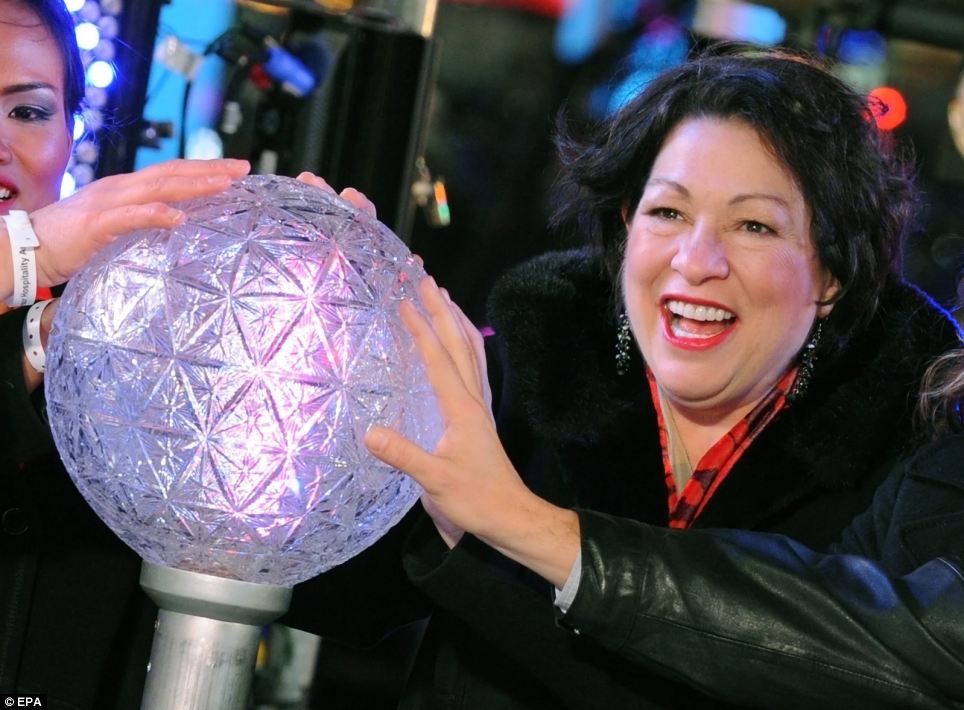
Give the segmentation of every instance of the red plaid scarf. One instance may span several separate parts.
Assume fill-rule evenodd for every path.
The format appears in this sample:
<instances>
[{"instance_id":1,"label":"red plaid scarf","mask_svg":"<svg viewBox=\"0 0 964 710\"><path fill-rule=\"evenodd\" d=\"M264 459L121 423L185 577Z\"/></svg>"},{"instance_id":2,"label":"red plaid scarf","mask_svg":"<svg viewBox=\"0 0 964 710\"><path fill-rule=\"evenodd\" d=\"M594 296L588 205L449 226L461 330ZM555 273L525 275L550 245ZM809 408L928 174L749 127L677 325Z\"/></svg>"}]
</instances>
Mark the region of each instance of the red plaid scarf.
<instances>
[{"instance_id":1,"label":"red plaid scarf","mask_svg":"<svg viewBox=\"0 0 964 710\"><path fill-rule=\"evenodd\" d=\"M668 437L658 394L658 388L650 370L646 370L657 415L665 478L668 491L669 528L688 528L704 508L742 454L762 430L787 404L787 395L795 380L798 368L792 367L748 415L740 421L702 456L680 494L677 490L668 447Z\"/></svg>"}]
</instances>

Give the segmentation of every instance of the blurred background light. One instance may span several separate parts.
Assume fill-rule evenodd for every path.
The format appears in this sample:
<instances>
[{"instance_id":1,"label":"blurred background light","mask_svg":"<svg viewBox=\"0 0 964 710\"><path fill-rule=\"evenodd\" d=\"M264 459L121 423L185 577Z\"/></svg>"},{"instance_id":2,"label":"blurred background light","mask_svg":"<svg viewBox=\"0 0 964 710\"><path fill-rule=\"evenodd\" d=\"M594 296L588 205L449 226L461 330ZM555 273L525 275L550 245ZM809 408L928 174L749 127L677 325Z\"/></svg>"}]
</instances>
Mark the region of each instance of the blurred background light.
<instances>
[{"instance_id":1,"label":"blurred background light","mask_svg":"<svg viewBox=\"0 0 964 710\"><path fill-rule=\"evenodd\" d=\"M78 46L83 50L91 50L95 48L100 40L100 31L97 26L89 22L83 22L75 26L75 35Z\"/></svg>"},{"instance_id":2,"label":"blurred background light","mask_svg":"<svg viewBox=\"0 0 964 710\"><path fill-rule=\"evenodd\" d=\"M95 0L89 0L83 4L77 12L77 14L82 20L94 22L101 16L100 4Z\"/></svg>"},{"instance_id":3,"label":"blurred background light","mask_svg":"<svg viewBox=\"0 0 964 710\"><path fill-rule=\"evenodd\" d=\"M97 22L97 26L103 36L113 39L119 34L119 24L117 19L112 16L102 16Z\"/></svg>"},{"instance_id":4,"label":"blurred background light","mask_svg":"<svg viewBox=\"0 0 964 710\"><path fill-rule=\"evenodd\" d=\"M871 103L871 110L878 128L883 131L891 131L903 124L907 116L907 103L900 91L890 87L879 87L869 92L869 99Z\"/></svg>"},{"instance_id":5,"label":"blurred background light","mask_svg":"<svg viewBox=\"0 0 964 710\"><path fill-rule=\"evenodd\" d=\"M87 70L87 81L93 86L99 88L107 88L114 80L116 75L114 67L110 63L100 60L98 60L91 63Z\"/></svg>"},{"instance_id":6,"label":"blurred background light","mask_svg":"<svg viewBox=\"0 0 964 710\"><path fill-rule=\"evenodd\" d=\"M101 10L105 13L112 15L119 15L123 9L123 0L101 0Z\"/></svg>"},{"instance_id":7,"label":"blurred background light","mask_svg":"<svg viewBox=\"0 0 964 710\"><path fill-rule=\"evenodd\" d=\"M61 190L60 195L62 199L71 195L76 191L76 181L73 175L68 171L63 177L61 185Z\"/></svg>"},{"instance_id":8,"label":"blurred background light","mask_svg":"<svg viewBox=\"0 0 964 710\"><path fill-rule=\"evenodd\" d=\"M777 44L785 38L787 25L783 17L774 8L732 0L699 0L693 19L693 30L707 37L750 42L765 45Z\"/></svg>"}]
</instances>

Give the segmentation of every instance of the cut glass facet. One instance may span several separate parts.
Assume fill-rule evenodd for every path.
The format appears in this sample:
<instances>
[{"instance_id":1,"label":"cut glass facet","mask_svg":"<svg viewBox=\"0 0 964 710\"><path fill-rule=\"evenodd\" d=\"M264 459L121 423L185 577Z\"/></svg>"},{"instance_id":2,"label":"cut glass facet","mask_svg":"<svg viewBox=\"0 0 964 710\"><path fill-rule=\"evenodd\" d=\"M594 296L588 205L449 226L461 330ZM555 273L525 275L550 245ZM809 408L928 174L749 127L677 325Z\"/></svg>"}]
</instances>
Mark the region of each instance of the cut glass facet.
<instances>
[{"instance_id":1,"label":"cut glass facet","mask_svg":"<svg viewBox=\"0 0 964 710\"><path fill-rule=\"evenodd\" d=\"M437 406L413 342L397 315L401 298L416 300L415 286L425 273L403 243L383 225L332 195L289 178L252 175L220 195L180 204L188 219L174 230L143 231L124 237L100 253L66 287L49 340L45 395L55 441L69 474L93 509L124 541L149 562L254 582L290 586L347 560L377 540L414 504L421 491L412 480L374 459L362 445L363 434L375 423L394 428L431 450L442 432Z\"/></svg>"}]
</instances>

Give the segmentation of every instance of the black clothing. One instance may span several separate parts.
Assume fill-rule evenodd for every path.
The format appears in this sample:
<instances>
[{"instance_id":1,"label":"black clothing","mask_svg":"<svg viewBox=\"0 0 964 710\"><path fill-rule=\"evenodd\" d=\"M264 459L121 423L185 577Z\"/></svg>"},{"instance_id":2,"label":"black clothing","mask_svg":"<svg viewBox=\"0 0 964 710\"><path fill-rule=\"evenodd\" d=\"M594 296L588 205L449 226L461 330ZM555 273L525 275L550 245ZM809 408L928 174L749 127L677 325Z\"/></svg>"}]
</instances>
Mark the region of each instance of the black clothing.
<instances>
[{"instance_id":1,"label":"black clothing","mask_svg":"<svg viewBox=\"0 0 964 710\"><path fill-rule=\"evenodd\" d=\"M57 710L128 710L139 705L157 610L139 588L140 559L105 526L79 494L59 460L43 418L42 390L31 398L24 387L21 330L26 308L0 316L0 414L3 418L4 442L0 456L0 643L0 692L47 693L48 707Z\"/></svg>"},{"instance_id":2,"label":"black clothing","mask_svg":"<svg viewBox=\"0 0 964 710\"><path fill-rule=\"evenodd\" d=\"M497 416L505 447L529 485L542 495L563 505L662 527L667 519L667 499L655 413L638 352L629 377L617 376L614 357L616 334L611 288L586 251L546 256L510 272L497 288L490 303L498 353L493 356L493 391L499 394ZM855 515L869 507L873 494L912 439L911 418L917 382L930 359L957 343L957 332L946 315L910 286L893 286L884 295L879 315L835 362L818 364L808 395L778 416L738 461L697 522L697 527L727 527L783 533L819 549L829 545ZM557 623L548 585L468 535L449 552L424 516L401 543L404 573L433 609L402 707L489 708L721 707L721 703L695 690L646 671L631 658L605 649L589 634L574 635ZM332 633L323 616L334 582L351 579L354 567L364 567L365 555L338 570L338 579L321 577L298 587L290 621ZM392 606L392 579L386 575L364 599L341 594L341 601L387 619ZM646 549L624 538L601 556L643 555ZM404 614L417 614L420 599L409 595ZM367 640L378 637L377 621L368 616ZM628 573L616 585L629 588L640 582ZM584 612L608 617L608 608Z\"/></svg>"},{"instance_id":3,"label":"black clothing","mask_svg":"<svg viewBox=\"0 0 964 710\"><path fill-rule=\"evenodd\" d=\"M964 433L934 442L897 467L875 496L872 508L857 519L828 557L814 552L787 538L726 531L682 533L638 524L588 512L581 513L583 544L583 583L564 620L624 658L667 671L726 699L759 707L964 708ZM617 546L629 554L610 555Z\"/></svg>"}]
</instances>

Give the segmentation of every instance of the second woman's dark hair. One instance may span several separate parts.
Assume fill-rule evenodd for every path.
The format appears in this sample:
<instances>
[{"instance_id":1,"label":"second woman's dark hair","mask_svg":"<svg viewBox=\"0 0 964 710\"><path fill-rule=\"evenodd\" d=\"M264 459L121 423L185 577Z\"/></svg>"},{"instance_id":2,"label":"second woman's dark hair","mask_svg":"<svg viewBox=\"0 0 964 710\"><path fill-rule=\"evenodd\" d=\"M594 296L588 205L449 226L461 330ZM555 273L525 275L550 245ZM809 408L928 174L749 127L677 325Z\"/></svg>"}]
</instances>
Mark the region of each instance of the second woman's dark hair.
<instances>
[{"instance_id":1,"label":"second woman's dark hair","mask_svg":"<svg viewBox=\"0 0 964 710\"><path fill-rule=\"evenodd\" d=\"M73 19L62 0L12 0L13 4L18 4L31 10L50 33L58 45L62 56L64 72L64 108L69 128L73 126L73 116L79 112L83 105L85 93L85 75L81 55L77 44Z\"/></svg>"},{"instance_id":2,"label":"second woman's dark hair","mask_svg":"<svg viewBox=\"0 0 964 710\"><path fill-rule=\"evenodd\" d=\"M613 117L595 127L586 138L574 138L560 120L557 142L562 166L560 208L555 217L555 225L578 229L601 248L608 271L615 278L620 268L627 232L623 214L633 215L656 157L671 131L683 120L696 117L715 117L740 120L756 129L777 158L796 180L812 215L812 236L820 262L842 285L826 323L823 352L829 355L874 314L881 292L889 282L899 278L903 243L913 221L916 197L909 168L885 146L865 100L822 67L808 59L782 50L763 51L731 46L718 47L660 75Z\"/></svg>"}]
</instances>

